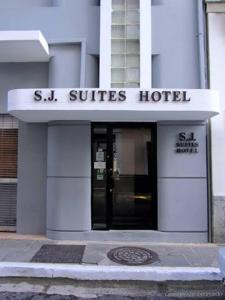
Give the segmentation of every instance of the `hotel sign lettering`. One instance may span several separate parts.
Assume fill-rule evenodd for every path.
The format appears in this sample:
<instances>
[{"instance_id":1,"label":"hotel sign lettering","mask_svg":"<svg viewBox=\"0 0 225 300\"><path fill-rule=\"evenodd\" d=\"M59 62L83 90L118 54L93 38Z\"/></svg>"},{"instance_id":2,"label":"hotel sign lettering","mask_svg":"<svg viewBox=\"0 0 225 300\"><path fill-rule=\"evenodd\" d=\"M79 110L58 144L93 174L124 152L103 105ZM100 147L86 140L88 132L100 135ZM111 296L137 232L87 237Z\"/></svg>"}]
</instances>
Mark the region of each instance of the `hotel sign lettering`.
<instances>
[{"instance_id":1,"label":"hotel sign lettering","mask_svg":"<svg viewBox=\"0 0 225 300\"><path fill-rule=\"evenodd\" d=\"M177 136L177 140L175 146L175 152L180 154L185 153L189 153L191 154L198 153L199 143L196 138L194 132L180 132Z\"/></svg>"},{"instance_id":2,"label":"hotel sign lettering","mask_svg":"<svg viewBox=\"0 0 225 300\"><path fill-rule=\"evenodd\" d=\"M68 101L73 102L123 102L130 99L127 96L126 90L80 90L70 89L67 95ZM153 103L162 102L182 103L191 101L191 97L189 96L187 91L169 90L152 90L148 91L138 90L137 93L137 98L139 102L148 102ZM53 89L49 90L47 95L43 90L35 90L33 98L35 102L57 102L58 100L57 95L57 91Z\"/></svg>"}]
</instances>

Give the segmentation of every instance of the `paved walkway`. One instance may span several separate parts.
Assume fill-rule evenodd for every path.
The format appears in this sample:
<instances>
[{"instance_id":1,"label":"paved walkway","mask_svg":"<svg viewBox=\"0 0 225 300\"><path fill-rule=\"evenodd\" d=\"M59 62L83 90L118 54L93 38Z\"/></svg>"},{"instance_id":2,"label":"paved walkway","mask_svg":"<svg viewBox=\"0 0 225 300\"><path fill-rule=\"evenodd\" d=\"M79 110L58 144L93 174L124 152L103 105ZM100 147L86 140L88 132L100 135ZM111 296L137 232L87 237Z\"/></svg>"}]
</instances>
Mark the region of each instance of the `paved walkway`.
<instances>
[{"instance_id":1,"label":"paved walkway","mask_svg":"<svg viewBox=\"0 0 225 300\"><path fill-rule=\"evenodd\" d=\"M0 234L0 299L76 299L71 296L65 297L63 295L73 295L79 297L101 299L138 299L143 296L143 299L176 299L177 295L181 299L205 299L225 299L225 292L220 271L218 267L218 249L225 245L207 244L181 244L132 242L115 242L105 241L101 242L87 241L54 241L42 236L25 236L13 234ZM30 263L31 259L44 244L53 244L86 245L81 264L48 264ZM158 254L159 261L149 265L138 267L121 266L111 261L107 256L108 251L119 246L135 246L150 249Z\"/></svg>"},{"instance_id":2,"label":"paved walkway","mask_svg":"<svg viewBox=\"0 0 225 300\"><path fill-rule=\"evenodd\" d=\"M66 241L57 241L49 240L45 237L29 236L30 237L15 235L8 235L0 234L0 262L29 262L43 244L63 244L86 245L81 265L119 266L118 264L108 259L107 252L114 248L121 246L136 246L146 248L152 250L157 253L159 257L159 261L147 266L172 267L218 267L218 248L224 245L208 244L169 244L165 243L155 244L139 242L138 243L124 242L108 242Z\"/></svg>"}]
</instances>

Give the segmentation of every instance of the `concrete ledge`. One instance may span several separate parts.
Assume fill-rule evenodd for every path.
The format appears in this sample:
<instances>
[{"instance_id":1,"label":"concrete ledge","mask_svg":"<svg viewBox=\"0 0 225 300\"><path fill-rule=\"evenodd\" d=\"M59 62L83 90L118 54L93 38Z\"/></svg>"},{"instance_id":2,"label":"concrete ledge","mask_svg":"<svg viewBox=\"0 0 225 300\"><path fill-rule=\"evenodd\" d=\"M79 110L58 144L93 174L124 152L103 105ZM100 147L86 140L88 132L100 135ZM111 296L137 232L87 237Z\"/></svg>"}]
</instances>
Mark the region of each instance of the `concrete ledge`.
<instances>
[{"instance_id":1,"label":"concrete ledge","mask_svg":"<svg viewBox=\"0 0 225 300\"><path fill-rule=\"evenodd\" d=\"M219 267L221 271L222 277L225 278L225 248L220 248L219 251L219 258L218 256L219 263Z\"/></svg>"},{"instance_id":2,"label":"concrete ledge","mask_svg":"<svg viewBox=\"0 0 225 300\"><path fill-rule=\"evenodd\" d=\"M0 31L0 62L49 62L49 49L48 44L45 38L41 32L36 30L32 31L29 30L25 31Z\"/></svg>"},{"instance_id":3,"label":"concrete ledge","mask_svg":"<svg viewBox=\"0 0 225 300\"><path fill-rule=\"evenodd\" d=\"M62 232L47 230L47 237L54 240L62 240L85 241L94 241L99 242L104 241L104 242L108 241L127 242L133 242L170 243L207 243L208 239L208 232L164 232L148 230L140 230L136 231L132 230L119 230L100 231L96 230L83 232Z\"/></svg>"},{"instance_id":4,"label":"concrete ledge","mask_svg":"<svg viewBox=\"0 0 225 300\"><path fill-rule=\"evenodd\" d=\"M165 281L200 281L204 280L209 281L222 281L222 276L218 268L208 268L172 267L138 267L116 266L89 266L83 265L49 264L27 263L1 262L0 265L0 277L26 277L41 278L66 278L78 280L131 280L160 282Z\"/></svg>"}]
</instances>

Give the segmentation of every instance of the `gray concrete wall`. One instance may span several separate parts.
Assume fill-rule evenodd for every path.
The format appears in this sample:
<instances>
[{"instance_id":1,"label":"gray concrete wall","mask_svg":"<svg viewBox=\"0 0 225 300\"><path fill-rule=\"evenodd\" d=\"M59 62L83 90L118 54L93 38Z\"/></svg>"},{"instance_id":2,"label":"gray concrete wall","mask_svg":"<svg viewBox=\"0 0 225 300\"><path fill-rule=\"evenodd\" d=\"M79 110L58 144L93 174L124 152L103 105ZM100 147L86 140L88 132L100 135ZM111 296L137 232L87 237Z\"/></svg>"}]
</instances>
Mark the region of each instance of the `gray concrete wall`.
<instances>
[{"instance_id":1,"label":"gray concrete wall","mask_svg":"<svg viewBox=\"0 0 225 300\"><path fill-rule=\"evenodd\" d=\"M32 7L53 6L53 0L10 0L4 1L6 0L0 0L0 8L3 9L7 8L14 9L20 9Z\"/></svg>"},{"instance_id":2,"label":"gray concrete wall","mask_svg":"<svg viewBox=\"0 0 225 300\"><path fill-rule=\"evenodd\" d=\"M87 231L91 229L91 134L90 123L62 122L49 123L48 132L48 147L47 170L47 236L51 238L62 238L66 232ZM50 62L49 75L49 86L55 88L78 87L86 85L86 81L94 86L96 81L93 78L96 73L95 63L90 56L86 54L85 43L65 44L64 43L51 46L52 57ZM72 2L68 3L72 6Z\"/></svg>"},{"instance_id":3,"label":"gray concrete wall","mask_svg":"<svg viewBox=\"0 0 225 300\"><path fill-rule=\"evenodd\" d=\"M7 92L12 89L19 88L39 88L52 87L56 88L88 86L98 87L98 70L96 57L99 53L99 12L98 1L94 0L14 0L4 1L0 0L0 30L41 30L50 45L50 52L51 58L49 63L10 63L0 64L0 113L7 113ZM28 124L20 123L19 130L19 136L17 210L17 233L45 234L46 230L46 194L47 186L46 182L47 130L47 124ZM69 184L70 180L63 180L49 178L48 185L48 194L50 199L54 199L59 203L55 208L54 213L62 212L64 215L75 210L76 203L70 203L75 184L78 190L83 185L82 193L89 196L83 197L90 202L90 176L81 185L79 179ZM91 217L90 213L84 217L90 222L84 224L80 219L81 228L86 229L90 228ZM51 215L49 222L51 229L62 225L59 218L57 225ZM65 211L61 211L62 199L59 195L66 189L64 201L69 205L64 205ZM81 210L83 202L79 203L82 197L77 200ZM87 133L86 138L90 147L89 135ZM77 218L74 229L80 229L76 226L78 222ZM75 144L70 151L74 151Z\"/></svg>"},{"instance_id":4,"label":"gray concrete wall","mask_svg":"<svg viewBox=\"0 0 225 300\"><path fill-rule=\"evenodd\" d=\"M0 63L0 113L7 113L7 95L9 90L20 88L41 88L47 87L48 77L48 63Z\"/></svg>"},{"instance_id":5,"label":"gray concrete wall","mask_svg":"<svg viewBox=\"0 0 225 300\"><path fill-rule=\"evenodd\" d=\"M46 124L27 124L20 122L19 125L18 150L18 173L17 196L17 232L27 234L31 233L36 234L45 233L46 197L46 148L47 128ZM7 113L7 96L8 90L19 88L47 87L48 77L48 63L2 63L0 66L0 113Z\"/></svg>"},{"instance_id":6,"label":"gray concrete wall","mask_svg":"<svg viewBox=\"0 0 225 300\"><path fill-rule=\"evenodd\" d=\"M208 196L207 192L206 125L177 123L164 125L159 123L158 126L158 229L167 232L183 232L184 235L188 232L194 236L201 234L202 240L207 241L208 221ZM152 83L154 88L204 88L207 86L205 75L205 52L203 38L204 23L203 16L202 0L169 0L152 0L152 50L153 54L152 63ZM175 151L176 136L177 132L189 131L193 130L198 136L200 143L199 154L176 154Z\"/></svg>"},{"instance_id":7,"label":"gray concrete wall","mask_svg":"<svg viewBox=\"0 0 225 300\"><path fill-rule=\"evenodd\" d=\"M86 58L86 74L85 79L86 79L85 83L85 87L89 88L98 87L99 87L99 60L98 56L91 55L87 55Z\"/></svg>"},{"instance_id":8,"label":"gray concrete wall","mask_svg":"<svg viewBox=\"0 0 225 300\"><path fill-rule=\"evenodd\" d=\"M158 230L166 232L183 232L202 233L205 237L205 241L207 241L208 221L208 211L206 153L206 126L203 124L167 123L159 123L157 132L158 164ZM198 153L176 153L176 144L178 141L178 135L182 132L186 133L186 137L193 131L197 143L199 144Z\"/></svg>"},{"instance_id":9,"label":"gray concrete wall","mask_svg":"<svg viewBox=\"0 0 225 300\"><path fill-rule=\"evenodd\" d=\"M158 88L200 88L200 71L199 50L198 37L199 39L198 12L198 4L199 0L154 0L152 8L152 47L153 54L158 56L153 58L153 87Z\"/></svg>"},{"instance_id":10,"label":"gray concrete wall","mask_svg":"<svg viewBox=\"0 0 225 300\"><path fill-rule=\"evenodd\" d=\"M51 55L52 55L49 66L49 88L61 88L78 87L80 86L81 68L81 43L75 44L63 44L53 45L50 47Z\"/></svg>"},{"instance_id":11,"label":"gray concrete wall","mask_svg":"<svg viewBox=\"0 0 225 300\"><path fill-rule=\"evenodd\" d=\"M223 196L213 196L213 207L212 205L213 213L213 230L212 232L213 242L218 243L224 243L225 237L225 197Z\"/></svg>"},{"instance_id":12,"label":"gray concrete wall","mask_svg":"<svg viewBox=\"0 0 225 300\"><path fill-rule=\"evenodd\" d=\"M73 55L72 51L76 51L74 43L86 41L86 49L87 53L93 53L98 55L99 51L99 7L95 6L98 2L91 0L56 1L50 0L12 0L6 1L0 0L0 30L41 30L49 43L61 43L60 46L55 45L49 48L53 61L63 59L66 65L64 51L70 52L70 58L67 54L67 60L73 60ZM39 87L40 77L48 77L47 64L0 64L0 111L5 114L6 110L7 96L7 91L14 88ZM61 60L61 65L57 72L63 77L67 69ZM75 68L74 72L80 72L79 68ZM67 85L73 86L71 82L67 82ZM46 87L43 83L40 87ZM54 64L52 62L50 69ZM55 85L55 87L64 87ZM46 70L43 72L43 67Z\"/></svg>"},{"instance_id":13,"label":"gray concrete wall","mask_svg":"<svg viewBox=\"0 0 225 300\"><path fill-rule=\"evenodd\" d=\"M74 5L79 7L81 1L79 0L52 0L53 5L62 6L70 7L73 8L74 6ZM92 5L99 6L100 4L100 0L86 0L84 1L82 0L84 5Z\"/></svg>"},{"instance_id":14,"label":"gray concrete wall","mask_svg":"<svg viewBox=\"0 0 225 300\"><path fill-rule=\"evenodd\" d=\"M94 1L88 0L67 0L57 4L59 6L45 7L32 7L32 5L23 6L22 9L14 9L9 7L1 8L0 13L0 30L40 30L50 44L53 42L71 42L83 40L87 41L87 53L99 55L99 33L100 11L98 6L94 6ZM30 3L36 4L37 0L30 0ZM19 3L21 0L15 0L15 3Z\"/></svg>"},{"instance_id":15,"label":"gray concrete wall","mask_svg":"<svg viewBox=\"0 0 225 300\"><path fill-rule=\"evenodd\" d=\"M48 145L47 223L50 237L56 232L67 231L91 230L90 206L90 149L91 145L90 136L90 124L50 124L47 137L47 126L43 124L25 124L21 123L19 131L18 184L18 232L25 233L43 233L45 229L45 210L46 200L44 192L46 188L46 153ZM0 30L41 30L50 45L51 60L49 64L0 64L0 108L2 112L6 112L7 90L15 88L38 87L98 87L99 24L100 16L98 1L90 0L18 0L4 1L0 0ZM153 87L164 88L200 88L200 82L199 45L198 41L199 31L197 15L197 5L201 0L154 0L152 9L153 74ZM203 153L204 166L200 168L201 163L197 164L195 158L185 163L192 166L194 172L186 173L189 168L181 168L181 163L173 160L167 153L160 152L158 161L163 160L164 164L159 166L159 216L165 214L165 221L159 224L159 229L167 231L174 231L180 226L180 230L206 232L207 208L205 165L207 161ZM165 138L161 140L159 135L158 149L166 149L171 146L171 142ZM182 225L178 218L180 209L186 218ZM189 198L187 195L193 179L195 181ZM178 183L181 190L173 194ZM81 151L80 145L86 148L85 152ZM179 178L174 186L174 176ZM196 218L196 222L190 222L191 217ZM81 164L87 164L82 172ZM176 212L170 210L176 206ZM172 170L178 172L172 175Z\"/></svg>"},{"instance_id":16,"label":"gray concrete wall","mask_svg":"<svg viewBox=\"0 0 225 300\"><path fill-rule=\"evenodd\" d=\"M78 123L57 123L49 124L48 135L47 184L47 233L50 238L54 236L58 232L58 238L62 238L65 232L87 231L91 229L91 133L90 124Z\"/></svg>"},{"instance_id":17,"label":"gray concrete wall","mask_svg":"<svg viewBox=\"0 0 225 300\"><path fill-rule=\"evenodd\" d=\"M17 199L17 232L23 234L45 234L46 226L46 178L47 136L47 124L29 124L21 122L19 124L18 162L18 176Z\"/></svg>"}]
</instances>

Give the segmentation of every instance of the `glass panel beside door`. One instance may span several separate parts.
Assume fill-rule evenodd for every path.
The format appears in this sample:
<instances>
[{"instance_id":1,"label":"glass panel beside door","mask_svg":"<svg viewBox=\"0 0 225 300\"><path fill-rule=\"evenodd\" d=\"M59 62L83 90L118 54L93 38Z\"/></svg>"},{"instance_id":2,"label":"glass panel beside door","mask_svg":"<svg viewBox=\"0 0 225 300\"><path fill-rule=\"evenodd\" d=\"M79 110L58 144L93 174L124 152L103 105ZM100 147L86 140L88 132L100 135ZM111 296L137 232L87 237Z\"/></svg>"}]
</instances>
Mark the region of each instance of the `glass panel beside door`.
<instances>
[{"instance_id":1,"label":"glass panel beside door","mask_svg":"<svg viewBox=\"0 0 225 300\"><path fill-rule=\"evenodd\" d=\"M92 127L92 219L93 229L107 229L108 225L107 224L107 211L106 207L107 201L107 178L106 159L108 146L107 145L107 128L103 126Z\"/></svg>"},{"instance_id":2,"label":"glass panel beside door","mask_svg":"<svg viewBox=\"0 0 225 300\"><path fill-rule=\"evenodd\" d=\"M157 225L156 175L156 149L155 126L151 124L93 124L92 131L92 219L93 229L156 229Z\"/></svg>"}]
</instances>

